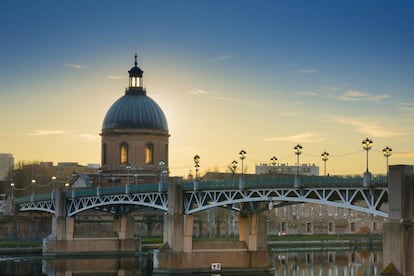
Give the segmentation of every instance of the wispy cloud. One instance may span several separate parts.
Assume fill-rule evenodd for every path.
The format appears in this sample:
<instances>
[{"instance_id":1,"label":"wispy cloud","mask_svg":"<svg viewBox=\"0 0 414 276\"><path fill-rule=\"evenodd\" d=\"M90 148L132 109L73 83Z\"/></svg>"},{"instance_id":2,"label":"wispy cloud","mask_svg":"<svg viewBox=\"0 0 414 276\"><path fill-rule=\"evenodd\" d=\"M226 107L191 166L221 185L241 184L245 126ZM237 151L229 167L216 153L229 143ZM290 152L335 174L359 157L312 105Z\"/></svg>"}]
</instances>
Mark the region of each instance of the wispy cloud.
<instances>
[{"instance_id":1,"label":"wispy cloud","mask_svg":"<svg viewBox=\"0 0 414 276\"><path fill-rule=\"evenodd\" d=\"M379 95L371 94L366 92L355 90L347 90L341 95L337 97L337 100L342 101L363 101L380 102L386 99L390 98L390 96L385 94Z\"/></svg>"},{"instance_id":2,"label":"wispy cloud","mask_svg":"<svg viewBox=\"0 0 414 276\"><path fill-rule=\"evenodd\" d=\"M33 136L45 136L56 135L60 135L65 133L65 131L61 130L32 130L32 131L26 134L26 135Z\"/></svg>"},{"instance_id":3,"label":"wispy cloud","mask_svg":"<svg viewBox=\"0 0 414 276\"><path fill-rule=\"evenodd\" d=\"M409 114L413 114L414 112L414 103L410 103L406 102L408 103L399 103L398 108L399 111L404 112Z\"/></svg>"},{"instance_id":4,"label":"wispy cloud","mask_svg":"<svg viewBox=\"0 0 414 276\"><path fill-rule=\"evenodd\" d=\"M80 134L80 138L85 139L83 140L91 141L98 140L99 138L99 136L94 134Z\"/></svg>"},{"instance_id":5,"label":"wispy cloud","mask_svg":"<svg viewBox=\"0 0 414 276\"><path fill-rule=\"evenodd\" d=\"M393 128L389 126L384 126L379 123L372 120L368 120L364 121L359 118L345 117L337 117L333 116L332 119L334 122L354 127L355 131L362 134L375 137L379 137L386 138L400 136L405 134L404 132Z\"/></svg>"},{"instance_id":6,"label":"wispy cloud","mask_svg":"<svg viewBox=\"0 0 414 276\"><path fill-rule=\"evenodd\" d=\"M319 72L319 69L313 68L304 68L306 69L302 69L296 70L300 73L307 74L311 74Z\"/></svg>"},{"instance_id":7,"label":"wispy cloud","mask_svg":"<svg viewBox=\"0 0 414 276\"><path fill-rule=\"evenodd\" d=\"M82 65L78 64L67 63L66 65L65 63L65 66L76 69L82 69L83 67Z\"/></svg>"},{"instance_id":8,"label":"wispy cloud","mask_svg":"<svg viewBox=\"0 0 414 276\"><path fill-rule=\"evenodd\" d=\"M304 133L300 133L295 135L287 136L283 136L267 138L266 137L265 141L279 142L283 142L304 143L327 143L329 142L329 138L324 133L312 132L308 132Z\"/></svg>"},{"instance_id":9,"label":"wispy cloud","mask_svg":"<svg viewBox=\"0 0 414 276\"><path fill-rule=\"evenodd\" d=\"M109 79L115 80L119 80L125 78L122 76L111 75L110 74Z\"/></svg>"},{"instance_id":10,"label":"wispy cloud","mask_svg":"<svg viewBox=\"0 0 414 276\"><path fill-rule=\"evenodd\" d=\"M231 55L220 55L216 57L215 56L214 61L221 62L233 59L234 57Z\"/></svg>"},{"instance_id":11,"label":"wispy cloud","mask_svg":"<svg viewBox=\"0 0 414 276\"><path fill-rule=\"evenodd\" d=\"M316 97L320 96L320 93L312 91L300 91L295 93L298 95L303 96Z\"/></svg>"},{"instance_id":12,"label":"wispy cloud","mask_svg":"<svg viewBox=\"0 0 414 276\"><path fill-rule=\"evenodd\" d=\"M200 89L195 89L197 90L192 90L190 93L193 95L197 96L204 95L208 94L208 92L204 90Z\"/></svg>"},{"instance_id":13,"label":"wispy cloud","mask_svg":"<svg viewBox=\"0 0 414 276\"><path fill-rule=\"evenodd\" d=\"M213 96L211 97L207 97L210 99L222 101L232 102L236 102L240 101L239 99L230 97L223 97L217 96Z\"/></svg>"}]
</instances>

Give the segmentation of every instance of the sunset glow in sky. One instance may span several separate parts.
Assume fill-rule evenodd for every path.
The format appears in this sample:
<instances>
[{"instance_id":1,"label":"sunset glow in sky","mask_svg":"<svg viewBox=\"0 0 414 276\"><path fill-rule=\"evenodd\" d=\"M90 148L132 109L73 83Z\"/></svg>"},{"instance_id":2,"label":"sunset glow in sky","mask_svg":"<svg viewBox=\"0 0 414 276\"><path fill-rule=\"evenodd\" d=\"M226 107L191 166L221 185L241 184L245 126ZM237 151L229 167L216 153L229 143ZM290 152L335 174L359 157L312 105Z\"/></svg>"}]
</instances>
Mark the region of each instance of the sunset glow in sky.
<instances>
[{"instance_id":1,"label":"sunset glow in sky","mask_svg":"<svg viewBox=\"0 0 414 276\"><path fill-rule=\"evenodd\" d=\"M409 1L272 1L268 0L150 1L53 1L0 0L0 152L13 154L16 161L40 161L92 163L100 163L100 132L106 111L123 94L128 83L128 71L133 65L135 51L138 55L138 64L144 72L144 84L148 95L160 105L167 117L170 133L170 175L183 176L194 170L193 155L199 154L201 173L211 170L224 172L242 148L248 153L244 164L252 174L256 163L268 162L275 155L280 163L296 164L293 146L299 143L304 147L299 162L317 164L323 174L322 151L328 151L327 172L331 174L359 174L366 170L366 154L361 143L368 136L374 143L369 155L369 168L374 173L386 173L386 160L381 150L388 145L393 149L389 164L414 164L414 4Z\"/></svg>"}]
</instances>

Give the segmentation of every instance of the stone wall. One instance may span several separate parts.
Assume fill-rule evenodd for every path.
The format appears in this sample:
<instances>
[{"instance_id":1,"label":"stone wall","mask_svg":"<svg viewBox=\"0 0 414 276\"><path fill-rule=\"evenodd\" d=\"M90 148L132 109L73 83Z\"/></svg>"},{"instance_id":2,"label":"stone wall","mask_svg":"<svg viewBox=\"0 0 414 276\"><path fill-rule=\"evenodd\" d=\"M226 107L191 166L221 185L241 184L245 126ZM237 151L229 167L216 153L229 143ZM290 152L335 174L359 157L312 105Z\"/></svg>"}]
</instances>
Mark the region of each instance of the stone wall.
<instances>
[{"instance_id":1,"label":"stone wall","mask_svg":"<svg viewBox=\"0 0 414 276\"><path fill-rule=\"evenodd\" d=\"M0 216L0 240L39 240L44 238L48 236L51 232L51 215L49 214L37 212L38 213L21 213L15 216Z\"/></svg>"}]
</instances>

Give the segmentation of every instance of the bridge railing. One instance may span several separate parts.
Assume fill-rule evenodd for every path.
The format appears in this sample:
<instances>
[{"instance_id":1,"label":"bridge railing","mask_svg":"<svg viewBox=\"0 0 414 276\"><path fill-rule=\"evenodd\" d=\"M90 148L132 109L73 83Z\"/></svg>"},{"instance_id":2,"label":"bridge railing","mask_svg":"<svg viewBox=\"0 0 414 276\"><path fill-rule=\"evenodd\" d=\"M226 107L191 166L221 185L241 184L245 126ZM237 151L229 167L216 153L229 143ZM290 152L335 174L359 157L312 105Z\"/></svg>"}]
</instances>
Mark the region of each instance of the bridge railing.
<instances>
[{"instance_id":1,"label":"bridge railing","mask_svg":"<svg viewBox=\"0 0 414 276\"><path fill-rule=\"evenodd\" d=\"M43 201L54 200L52 192L47 194L36 194L28 196L16 198L13 199L14 204L18 204L23 203L34 201Z\"/></svg>"},{"instance_id":2,"label":"bridge railing","mask_svg":"<svg viewBox=\"0 0 414 276\"><path fill-rule=\"evenodd\" d=\"M158 183L150 183L146 184L132 185L131 184L123 186L107 187L99 187L91 189L73 189L65 193L66 198L70 198L87 197L105 195L119 194L128 193L139 193L158 192L159 187Z\"/></svg>"},{"instance_id":3,"label":"bridge railing","mask_svg":"<svg viewBox=\"0 0 414 276\"><path fill-rule=\"evenodd\" d=\"M301 187L307 188L324 187L356 187L363 186L363 175L348 175L346 176L299 176ZM244 180L244 189L265 188L273 187L278 188L286 188L293 187L295 182L295 175L289 176L264 176L246 177ZM198 181L198 190L207 190L230 189L239 189L239 178L235 179L218 180L202 181ZM371 179L371 185L380 187L387 186L387 175L374 175ZM182 189L185 191L193 190L194 186L194 182L186 182L181 184Z\"/></svg>"},{"instance_id":4,"label":"bridge railing","mask_svg":"<svg viewBox=\"0 0 414 276\"><path fill-rule=\"evenodd\" d=\"M146 184L118 186L114 187L81 188L64 191L66 199L73 198L99 196L115 194L134 193L166 192L168 183L163 183L160 187L160 183L150 183ZM324 187L363 187L363 176L355 175L357 176L300 176L300 181L301 187L307 188ZM269 188L294 188L295 176L291 176L264 176L246 177L244 180L244 189ZM205 181L198 181L198 190L224 190L239 189L239 178ZM54 192L45 194L37 194L23 197L15 198L13 203L17 204L35 201L46 201L54 199ZM371 179L371 185L379 187L387 187L387 175L374 175ZM194 188L194 182L184 182L179 184L184 191L192 191Z\"/></svg>"}]
</instances>

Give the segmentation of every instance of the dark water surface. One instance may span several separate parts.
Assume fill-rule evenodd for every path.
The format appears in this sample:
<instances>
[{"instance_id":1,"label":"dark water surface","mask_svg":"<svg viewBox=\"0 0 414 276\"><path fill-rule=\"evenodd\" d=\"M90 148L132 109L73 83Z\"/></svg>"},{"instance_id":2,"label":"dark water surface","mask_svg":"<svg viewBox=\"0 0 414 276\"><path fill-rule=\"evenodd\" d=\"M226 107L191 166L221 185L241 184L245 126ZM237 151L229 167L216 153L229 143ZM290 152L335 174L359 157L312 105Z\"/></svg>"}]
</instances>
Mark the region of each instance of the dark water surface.
<instances>
[{"instance_id":1,"label":"dark water surface","mask_svg":"<svg viewBox=\"0 0 414 276\"><path fill-rule=\"evenodd\" d=\"M288 276L292 275L297 276L346 276L350 275L357 276L370 276L379 274L382 267L382 251L336 251L333 249L328 251L302 252L278 252L274 251L271 255L271 268L269 272L237 271L226 271L223 267L223 271L213 271L201 273L188 271L185 275L226 275L279 276ZM136 275L169 275L158 273L156 259L154 263L152 254L123 257L115 256L99 257L45 258L40 255L26 256L0 256L0 275L45 275L50 276L57 275L115 275L119 276ZM170 275L184 275L183 273Z\"/></svg>"}]
</instances>

